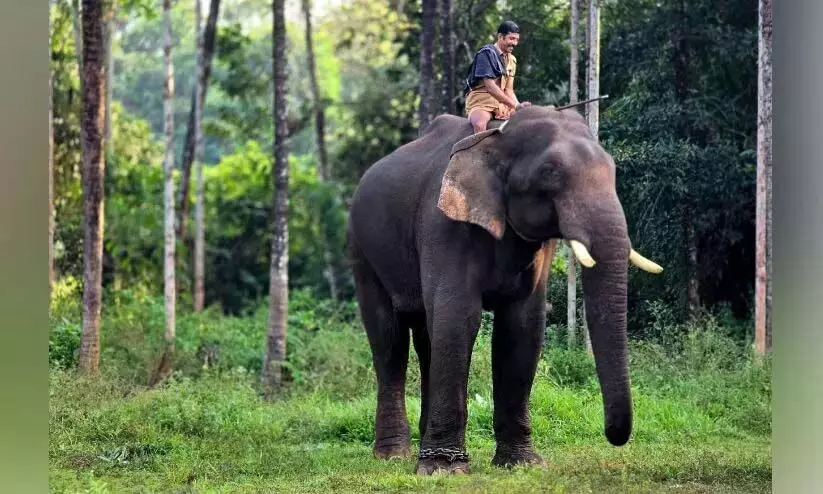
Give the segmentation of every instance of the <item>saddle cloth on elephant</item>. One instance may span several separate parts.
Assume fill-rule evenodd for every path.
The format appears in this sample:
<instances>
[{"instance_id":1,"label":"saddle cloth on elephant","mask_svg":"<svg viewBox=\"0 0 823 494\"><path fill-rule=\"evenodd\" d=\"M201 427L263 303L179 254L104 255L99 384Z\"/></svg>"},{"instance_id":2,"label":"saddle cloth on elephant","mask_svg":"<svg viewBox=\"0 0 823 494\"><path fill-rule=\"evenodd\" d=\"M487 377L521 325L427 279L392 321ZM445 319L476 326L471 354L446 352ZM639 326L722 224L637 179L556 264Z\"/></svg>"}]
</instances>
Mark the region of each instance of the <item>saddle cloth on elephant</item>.
<instances>
[{"instance_id":1,"label":"saddle cloth on elephant","mask_svg":"<svg viewBox=\"0 0 823 494\"><path fill-rule=\"evenodd\" d=\"M503 54L491 43L481 48L476 54L466 79L464 93L466 97L465 110L467 118L474 110L481 109L487 111L496 119L507 119L511 112L510 108L496 99L484 86L483 79L492 78L501 90L506 91L511 85L516 72L517 60L513 54Z\"/></svg>"}]
</instances>

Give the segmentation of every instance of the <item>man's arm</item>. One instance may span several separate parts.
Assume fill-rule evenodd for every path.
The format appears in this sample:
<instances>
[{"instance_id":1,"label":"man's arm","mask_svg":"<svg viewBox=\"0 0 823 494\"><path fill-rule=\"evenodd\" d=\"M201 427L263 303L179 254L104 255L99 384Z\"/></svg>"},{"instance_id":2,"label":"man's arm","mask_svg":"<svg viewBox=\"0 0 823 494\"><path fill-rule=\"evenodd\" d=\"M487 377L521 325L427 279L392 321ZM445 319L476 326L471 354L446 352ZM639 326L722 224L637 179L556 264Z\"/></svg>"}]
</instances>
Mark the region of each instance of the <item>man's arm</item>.
<instances>
[{"instance_id":1,"label":"man's arm","mask_svg":"<svg viewBox=\"0 0 823 494\"><path fill-rule=\"evenodd\" d=\"M514 77L510 77L512 78L509 78L507 86L504 92L508 96L515 102L515 108L518 104L519 106L519 101L516 96L513 89L514 83Z\"/></svg>"}]
</instances>

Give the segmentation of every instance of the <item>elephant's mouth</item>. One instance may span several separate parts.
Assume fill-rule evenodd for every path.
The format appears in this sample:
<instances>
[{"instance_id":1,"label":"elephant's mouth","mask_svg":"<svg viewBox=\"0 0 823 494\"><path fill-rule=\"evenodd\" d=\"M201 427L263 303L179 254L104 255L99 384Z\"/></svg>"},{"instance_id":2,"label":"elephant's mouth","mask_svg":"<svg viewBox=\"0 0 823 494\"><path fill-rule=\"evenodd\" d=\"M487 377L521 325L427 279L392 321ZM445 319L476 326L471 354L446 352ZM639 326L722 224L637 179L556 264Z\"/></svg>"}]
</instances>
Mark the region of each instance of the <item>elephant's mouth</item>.
<instances>
[{"instance_id":1,"label":"elephant's mouth","mask_svg":"<svg viewBox=\"0 0 823 494\"><path fill-rule=\"evenodd\" d=\"M529 243L541 243L550 240L551 236L540 238L536 236L531 236L525 234L515 226L511 219L507 217L507 224L517 236Z\"/></svg>"}]
</instances>

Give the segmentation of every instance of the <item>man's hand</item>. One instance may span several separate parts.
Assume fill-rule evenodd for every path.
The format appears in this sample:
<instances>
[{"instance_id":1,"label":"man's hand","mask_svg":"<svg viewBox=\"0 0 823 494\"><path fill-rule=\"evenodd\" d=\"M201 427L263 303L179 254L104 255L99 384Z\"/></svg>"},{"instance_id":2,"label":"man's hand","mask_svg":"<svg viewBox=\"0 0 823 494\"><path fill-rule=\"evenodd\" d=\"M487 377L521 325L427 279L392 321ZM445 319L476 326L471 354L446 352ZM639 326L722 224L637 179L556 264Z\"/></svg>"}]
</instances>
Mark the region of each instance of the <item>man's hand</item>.
<instances>
[{"instance_id":1,"label":"man's hand","mask_svg":"<svg viewBox=\"0 0 823 494\"><path fill-rule=\"evenodd\" d=\"M516 105L515 110L518 110L532 105L531 104L530 102L521 102Z\"/></svg>"}]
</instances>

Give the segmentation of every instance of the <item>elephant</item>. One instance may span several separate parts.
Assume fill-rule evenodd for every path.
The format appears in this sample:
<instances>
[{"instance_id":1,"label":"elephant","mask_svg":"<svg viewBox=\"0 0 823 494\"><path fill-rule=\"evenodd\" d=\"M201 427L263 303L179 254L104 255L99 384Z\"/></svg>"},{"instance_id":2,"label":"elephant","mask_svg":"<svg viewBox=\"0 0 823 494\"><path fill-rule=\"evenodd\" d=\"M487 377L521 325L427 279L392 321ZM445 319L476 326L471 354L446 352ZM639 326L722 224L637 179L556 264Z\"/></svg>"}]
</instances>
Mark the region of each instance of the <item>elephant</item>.
<instances>
[{"instance_id":1,"label":"elephant","mask_svg":"<svg viewBox=\"0 0 823 494\"><path fill-rule=\"evenodd\" d=\"M377 381L377 397L373 454L378 458L413 458L405 402L405 384L411 338L420 363L421 389L420 446L415 469L420 476L440 471L469 474L469 457L464 443L467 418L467 385L471 355L483 311L493 311L492 346L493 425L496 444L493 466L546 465L533 446L528 402L545 336L548 274L558 241L567 241L583 268L582 278L586 315L604 407L604 433L611 445L623 446L632 432L632 402L627 357L627 273L629 263L656 274L663 268L637 253L630 245L625 215L617 195L615 162L596 140L579 112L534 105L518 110L507 121L475 134L467 118L439 114L421 135L372 164L361 177L351 201L346 235L360 315L370 347Z\"/></svg>"}]
</instances>

